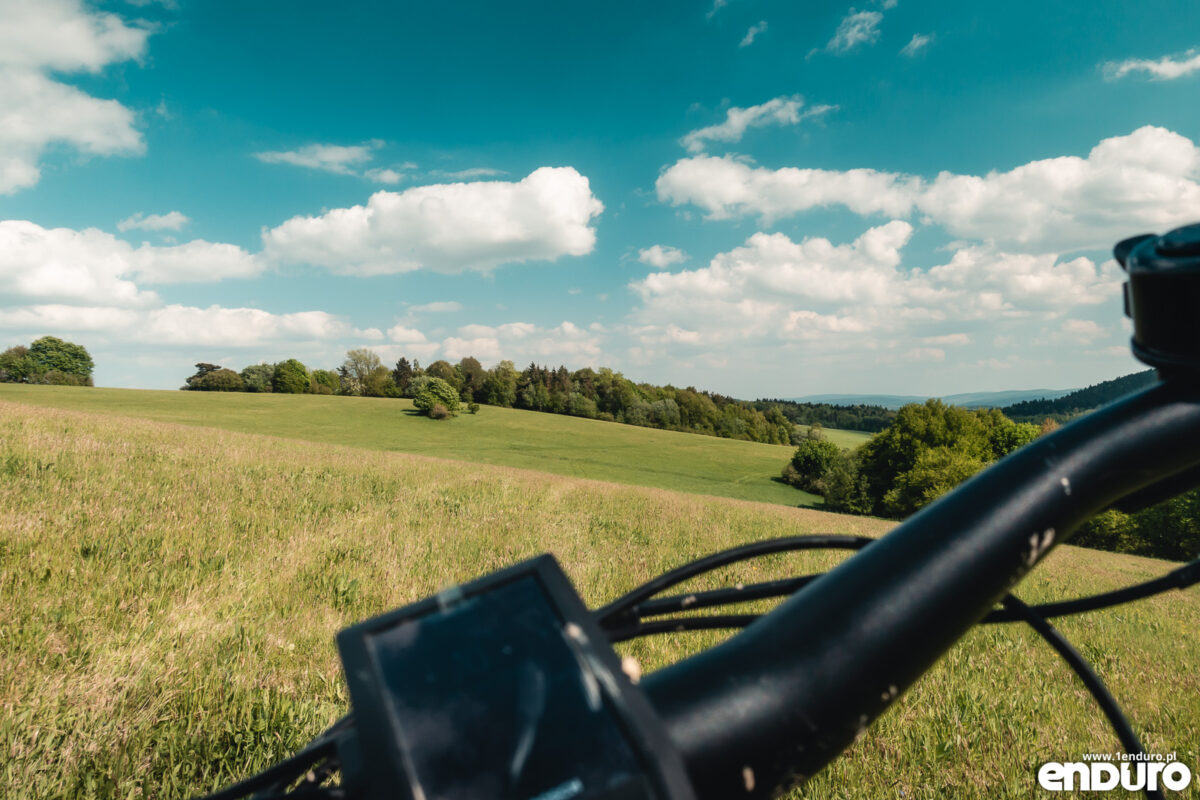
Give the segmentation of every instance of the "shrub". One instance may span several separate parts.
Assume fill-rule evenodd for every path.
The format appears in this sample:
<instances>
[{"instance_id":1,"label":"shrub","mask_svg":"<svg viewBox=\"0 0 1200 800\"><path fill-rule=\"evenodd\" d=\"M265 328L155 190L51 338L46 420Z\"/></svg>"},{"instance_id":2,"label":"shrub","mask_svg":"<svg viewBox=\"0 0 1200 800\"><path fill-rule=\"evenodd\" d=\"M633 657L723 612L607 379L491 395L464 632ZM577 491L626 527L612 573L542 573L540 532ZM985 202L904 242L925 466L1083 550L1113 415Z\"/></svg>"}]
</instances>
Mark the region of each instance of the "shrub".
<instances>
[{"instance_id":1,"label":"shrub","mask_svg":"<svg viewBox=\"0 0 1200 800\"><path fill-rule=\"evenodd\" d=\"M310 391L315 394L329 395L337 393L341 388L341 382L337 373L328 370L318 369L313 371L310 377Z\"/></svg>"},{"instance_id":2,"label":"shrub","mask_svg":"<svg viewBox=\"0 0 1200 800\"><path fill-rule=\"evenodd\" d=\"M91 377L68 373L56 369L52 369L37 376L35 382L46 385L69 386L92 386L93 382Z\"/></svg>"},{"instance_id":3,"label":"shrub","mask_svg":"<svg viewBox=\"0 0 1200 800\"><path fill-rule=\"evenodd\" d=\"M432 416L432 410L436 404L444 407L447 416L452 416L459 410L461 403L458 390L441 378L426 376L424 381L413 380L413 385L420 385L413 399L414 407L420 411Z\"/></svg>"},{"instance_id":4,"label":"shrub","mask_svg":"<svg viewBox=\"0 0 1200 800\"><path fill-rule=\"evenodd\" d=\"M451 412L445 406L440 403L434 403L427 413L430 418L439 420L448 418L451 416Z\"/></svg>"},{"instance_id":5,"label":"shrub","mask_svg":"<svg viewBox=\"0 0 1200 800\"><path fill-rule=\"evenodd\" d=\"M469 414L477 414L480 409L480 404L475 402L470 402L467 407Z\"/></svg>"},{"instance_id":6,"label":"shrub","mask_svg":"<svg viewBox=\"0 0 1200 800\"><path fill-rule=\"evenodd\" d=\"M825 476L828 470L840 453L840 449L833 443L822 439L808 438L800 443L789 464L790 470L785 468L783 477L785 481L806 491L815 492L817 485Z\"/></svg>"}]
</instances>

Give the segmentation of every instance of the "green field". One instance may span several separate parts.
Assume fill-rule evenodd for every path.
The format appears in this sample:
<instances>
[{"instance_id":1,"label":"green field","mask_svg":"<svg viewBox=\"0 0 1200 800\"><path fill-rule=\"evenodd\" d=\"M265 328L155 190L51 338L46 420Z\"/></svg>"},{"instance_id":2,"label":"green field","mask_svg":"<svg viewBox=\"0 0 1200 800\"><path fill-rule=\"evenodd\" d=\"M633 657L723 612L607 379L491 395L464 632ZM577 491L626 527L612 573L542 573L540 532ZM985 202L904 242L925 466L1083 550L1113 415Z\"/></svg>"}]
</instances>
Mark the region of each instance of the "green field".
<instances>
[{"instance_id":1,"label":"green field","mask_svg":"<svg viewBox=\"0 0 1200 800\"><path fill-rule=\"evenodd\" d=\"M344 625L543 551L553 551L592 607L638 582L706 552L765 537L820 531L883 535L888 523L811 510L580 480L542 473L198 427L31 406L27 401L60 395L6 392L0 398L0 754L0 797L176 798L214 789L291 753L348 708L332 636ZM789 796L796 798L1046 798L1032 789L1038 763L1117 749L1115 738L1077 680L1046 645L1022 627L996 626L970 634L833 766ZM1092 662L1128 711L1150 752L1174 752L1195 771L1200 767L1200 593L1192 589L1062 622L1060 626ZM1017 589L1026 601L1039 602L1101 591L1163 573L1170 564L1064 546ZM692 584L698 589L828 568L839 556L798 554L729 568ZM650 671L718 638L707 634L646 639L622 647Z\"/></svg>"},{"instance_id":2,"label":"green field","mask_svg":"<svg viewBox=\"0 0 1200 800\"><path fill-rule=\"evenodd\" d=\"M100 412L250 433L538 470L555 474L772 503L812 506L821 499L773 480L791 457L794 448L652 429L550 414L484 406L477 415L464 414L450 421L434 421L413 412L410 400L302 395L180 392L31 386L0 383L0 399L42 406ZM829 429L826 437L843 447L856 447L868 438L867 434Z\"/></svg>"}]
</instances>

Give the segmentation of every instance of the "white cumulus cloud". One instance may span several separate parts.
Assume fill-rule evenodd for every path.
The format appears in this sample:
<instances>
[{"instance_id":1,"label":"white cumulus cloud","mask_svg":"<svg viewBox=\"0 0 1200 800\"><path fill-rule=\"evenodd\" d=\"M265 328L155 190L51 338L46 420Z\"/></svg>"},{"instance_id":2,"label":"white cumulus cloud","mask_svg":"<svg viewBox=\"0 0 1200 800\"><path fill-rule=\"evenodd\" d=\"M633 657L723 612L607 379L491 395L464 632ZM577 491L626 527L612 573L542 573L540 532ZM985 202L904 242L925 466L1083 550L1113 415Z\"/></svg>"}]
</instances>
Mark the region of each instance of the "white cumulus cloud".
<instances>
[{"instance_id":1,"label":"white cumulus cloud","mask_svg":"<svg viewBox=\"0 0 1200 800\"><path fill-rule=\"evenodd\" d=\"M180 245L161 247L144 244L136 248L108 233L95 229L76 230L64 228L47 229L28 221L0 220L0 297L29 299L70 301L91 305L101 304L128 307L153 305L158 302L157 295L139 288L136 282L160 284L217 281L225 278L248 277L258 274L262 268L259 259L233 245L196 240Z\"/></svg>"},{"instance_id":2,"label":"white cumulus cloud","mask_svg":"<svg viewBox=\"0 0 1200 800\"><path fill-rule=\"evenodd\" d=\"M918 176L864 169L842 171L756 167L729 155L720 158L704 155L682 159L663 171L656 184L659 199L674 205L695 204L715 219L757 214L769 221L823 206L841 205L858 214L905 217L916 211L954 236L994 242L1032 252L1056 252L1110 246L1115 232L1134 229L1163 230L1200 218L1200 151L1190 139L1161 127L1145 126L1128 135L1101 140L1086 157L1064 156L1033 161L1007 171L972 176L943 172L930 181Z\"/></svg>"},{"instance_id":3,"label":"white cumulus cloud","mask_svg":"<svg viewBox=\"0 0 1200 800\"><path fill-rule=\"evenodd\" d=\"M285 342L325 343L340 339L373 338L368 331L359 331L342 319L322 311L311 311L277 314L254 308L228 308L216 305L203 308L174 304L148 309L136 309L56 304L44 304L11 309L0 308L0 328L36 331L86 331L104 335L106 339L162 346L213 346L247 348Z\"/></svg>"},{"instance_id":4,"label":"white cumulus cloud","mask_svg":"<svg viewBox=\"0 0 1200 800\"><path fill-rule=\"evenodd\" d=\"M588 179L570 167L556 168L541 167L518 182L485 181L421 186L398 192L381 191L372 195L366 205L335 209L316 217L296 217L263 233L264 252L279 262L312 264L339 274L367 276L405 272L421 268L444 273L490 270L501 264L588 254L595 245L595 232L590 223L604 208L590 190Z\"/></svg>"},{"instance_id":5,"label":"white cumulus cloud","mask_svg":"<svg viewBox=\"0 0 1200 800\"><path fill-rule=\"evenodd\" d=\"M738 344L804 342L859 351L905 346L926 361L947 346L963 346L971 343L963 325L989 325L1011 319L1028 327L1060 318L1069 309L1115 301L1121 281L1113 262L1098 265L1085 258L1064 260L1052 254L1034 256L1008 253L987 245L956 250L948 263L926 268L904 268L901 254L914 230L909 223L897 220L870 229L849 244L835 244L819 236L796 242L781 233L755 233L742 246L715 256L707 266L675 273L655 272L629 285L641 301L633 316L643 346L682 342L700 347L725 348L736 356Z\"/></svg>"},{"instance_id":6,"label":"white cumulus cloud","mask_svg":"<svg viewBox=\"0 0 1200 800\"><path fill-rule=\"evenodd\" d=\"M775 170L751 165L733 156L718 157L702 155L682 159L662 172L655 185L659 199L674 205L692 204L703 208L711 219L719 219L755 214L771 220L824 206L843 205L858 214L883 214L891 216L906 216L911 210L922 181L917 177L864 169L841 171L787 167Z\"/></svg>"},{"instance_id":7,"label":"white cumulus cloud","mask_svg":"<svg viewBox=\"0 0 1200 800\"><path fill-rule=\"evenodd\" d=\"M92 11L76 0L11 0L0 4L0 194L8 194L35 185L40 177L40 162L46 150L54 145L65 145L87 155L130 155L144 152L144 144L131 111L116 101L100 99L48 77L48 72L97 72L109 64L142 57L149 31L126 24L114 14Z\"/></svg>"},{"instance_id":8,"label":"white cumulus cloud","mask_svg":"<svg viewBox=\"0 0 1200 800\"><path fill-rule=\"evenodd\" d=\"M721 123L692 131L685 135L680 142L690 153L701 153L709 141L738 142L749 128L764 127L770 125L794 125L806 119L823 115L837 108L836 106L819 105L804 110L804 99L799 95L775 97L762 104L746 108L734 107L727 110L725 120Z\"/></svg>"},{"instance_id":9,"label":"white cumulus cloud","mask_svg":"<svg viewBox=\"0 0 1200 800\"><path fill-rule=\"evenodd\" d=\"M0 64L9 67L66 72L79 71L97 72L110 63L138 58L143 54L149 30L128 25L115 14L90 10L79 0L6 0L0 7Z\"/></svg>"},{"instance_id":10,"label":"white cumulus cloud","mask_svg":"<svg viewBox=\"0 0 1200 800\"><path fill-rule=\"evenodd\" d=\"M603 356L602 334L584 329L567 320L556 326L547 328L530 323L516 322L493 326L473 324L459 328L457 336L447 338L442 343L442 357L454 361L471 355L486 363L508 358L519 365L533 361L553 364L564 363L570 366L596 365Z\"/></svg>"},{"instance_id":11,"label":"white cumulus cloud","mask_svg":"<svg viewBox=\"0 0 1200 800\"><path fill-rule=\"evenodd\" d=\"M639 251L639 261L657 269L665 269L674 264L681 263L687 259L687 253L677 248L657 244Z\"/></svg>"},{"instance_id":12,"label":"white cumulus cloud","mask_svg":"<svg viewBox=\"0 0 1200 800\"><path fill-rule=\"evenodd\" d=\"M1149 77L1156 80L1172 80L1186 76L1200 70L1200 49L1193 48L1178 56L1165 56L1156 60L1146 59L1129 59L1118 62L1108 62L1103 67L1106 77L1112 81L1133 73L1144 73Z\"/></svg>"}]
</instances>

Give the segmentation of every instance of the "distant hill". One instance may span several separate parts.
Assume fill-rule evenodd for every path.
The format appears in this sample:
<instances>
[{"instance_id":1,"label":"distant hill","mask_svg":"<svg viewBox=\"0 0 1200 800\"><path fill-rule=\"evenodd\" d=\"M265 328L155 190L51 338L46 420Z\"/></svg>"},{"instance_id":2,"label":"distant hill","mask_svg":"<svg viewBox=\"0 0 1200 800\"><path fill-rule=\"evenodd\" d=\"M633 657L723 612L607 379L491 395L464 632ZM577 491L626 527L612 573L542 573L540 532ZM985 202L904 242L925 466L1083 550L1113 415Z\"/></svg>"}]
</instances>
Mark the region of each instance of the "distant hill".
<instances>
[{"instance_id":1,"label":"distant hill","mask_svg":"<svg viewBox=\"0 0 1200 800\"><path fill-rule=\"evenodd\" d=\"M974 408L998 408L1015 421L1040 422L1047 418L1063 421L1098 407L1153 383L1155 379L1154 370L1147 370L1079 389L1042 389L965 393L944 396L939 398L948 404ZM795 424L811 424L815 422L842 429L875 432L887 427L893 418L895 410L909 403L924 403L928 397L907 395L856 395L823 394L794 398L755 401L754 406L761 411L775 405Z\"/></svg>"},{"instance_id":2,"label":"distant hill","mask_svg":"<svg viewBox=\"0 0 1200 800\"><path fill-rule=\"evenodd\" d=\"M1093 409L1150 385L1157 380L1154 370L1147 370L1083 388L1056 398L1045 398L1020 402L1001 408L1005 415L1017 421L1040 421L1048 417L1061 421Z\"/></svg>"},{"instance_id":3,"label":"distant hill","mask_svg":"<svg viewBox=\"0 0 1200 800\"><path fill-rule=\"evenodd\" d=\"M1076 390L1068 389L1051 390L1047 389L1032 389L989 392L966 393L944 396L940 398L948 404L976 408L1002 407L1024 401L1061 398ZM821 404L837 406L874 406L894 410L910 403L924 403L928 398L924 396L882 395L844 395L826 394L787 399L792 402L804 404Z\"/></svg>"}]
</instances>

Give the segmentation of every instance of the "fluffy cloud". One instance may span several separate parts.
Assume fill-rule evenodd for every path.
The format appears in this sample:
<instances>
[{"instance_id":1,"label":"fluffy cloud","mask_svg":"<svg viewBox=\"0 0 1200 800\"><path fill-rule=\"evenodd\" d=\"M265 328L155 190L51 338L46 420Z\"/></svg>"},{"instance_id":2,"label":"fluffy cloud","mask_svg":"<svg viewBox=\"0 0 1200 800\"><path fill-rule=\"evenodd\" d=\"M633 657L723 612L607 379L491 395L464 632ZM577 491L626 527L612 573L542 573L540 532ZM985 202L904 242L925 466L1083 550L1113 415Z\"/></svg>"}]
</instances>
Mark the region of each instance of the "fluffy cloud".
<instances>
[{"instance_id":1,"label":"fluffy cloud","mask_svg":"<svg viewBox=\"0 0 1200 800\"><path fill-rule=\"evenodd\" d=\"M850 13L842 20L834 36L827 44L826 50L833 53L846 53L862 45L874 44L879 39L880 33L878 27L883 18L883 14L875 11L865 11L857 12L852 8Z\"/></svg>"},{"instance_id":2,"label":"fluffy cloud","mask_svg":"<svg viewBox=\"0 0 1200 800\"><path fill-rule=\"evenodd\" d=\"M544 328L531 323L517 322L496 326L468 325L459 329L456 336L445 339L442 345L442 356L453 361L472 355L484 362L493 362L502 358L512 360L519 364L531 361L561 363L580 366L597 364L603 358L600 336L595 332L582 329L567 320L552 328Z\"/></svg>"},{"instance_id":3,"label":"fluffy cloud","mask_svg":"<svg viewBox=\"0 0 1200 800\"><path fill-rule=\"evenodd\" d=\"M127 25L115 14L90 11L78 0L10 0L0 5L0 65L33 70L50 70L66 72L83 70L94 73L111 63L137 58L143 54L149 31Z\"/></svg>"},{"instance_id":4,"label":"fluffy cloud","mask_svg":"<svg viewBox=\"0 0 1200 800\"><path fill-rule=\"evenodd\" d=\"M842 205L859 214L904 217L916 210L955 236L989 241L1031 252L1059 252L1109 246L1115 230L1163 230L1195 219L1200 213L1200 150L1187 138L1164 128L1145 126L1128 135L1103 140L1084 158L1068 156L1034 161L1005 172L991 172L984 176L941 173L932 182L915 176L864 169L843 171L785 168L775 170L753 166L735 158L703 156L682 159L662 172L656 185L659 198L674 205L692 204L703 208L712 219L757 214L768 221L822 206Z\"/></svg>"},{"instance_id":5,"label":"fluffy cloud","mask_svg":"<svg viewBox=\"0 0 1200 800\"><path fill-rule=\"evenodd\" d=\"M391 185L399 183L405 178L404 174L396 170L388 168L379 169L373 168L365 171L363 175L369 179L384 184Z\"/></svg>"},{"instance_id":6,"label":"fluffy cloud","mask_svg":"<svg viewBox=\"0 0 1200 800\"><path fill-rule=\"evenodd\" d=\"M36 184L40 177L39 160L50 145L62 144L89 155L125 155L141 153L145 147L131 111L115 101L97 99L76 88L51 80L46 72L98 71L106 65L142 56L149 31L124 24L116 15L89 11L77 0L19 0L0 4L0 194L11 193Z\"/></svg>"},{"instance_id":7,"label":"fluffy cloud","mask_svg":"<svg viewBox=\"0 0 1200 800\"><path fill-rule=\"evenodd\" d=\"M755 214L771 220L828 205L844 205L859 215L884 214L890 216L907 216L922 185L919 178L867 169L836 171L787 167L776 170L753 166L733 156L718 157L702 155L680 160L660 174L656 184L659 199L674 205L692 204L703 208L713 220Z\"/></svg>"},{"instance_id":8,"label":"fluffy cloud","mask_svg":"<svg viewBox=\"0 0 1200 800\"><path fill-rule=\"evenodd\" d=\"M1099 266L1084 257L1064 261L1051 254L1035 256L1006 253L988 245L957 250L948 263L925 269L902 269L902 251L914 229L908 222L894 221L868 230L852 243L836 245L821 237L795 242L783 234L756 233L741 247L718 255L705 267L673 273L654 273L630 285L642 302L633 317L643 345L684 344L700 347L726 347L755 342L806 342L834 348L906 347L917 358L930 360L946 346L970 344L962 326L1015 320L1026 326L1056 319L1069 309L1115 300L1121 278L1112 262Z\"/></svg>"},{"instance_id":9,"label":"fluffy cloud","mask_svg":"<svg viewBox=\"0 0 1200 800\"><path fill-rule=\"evenodd\" d=\"M317 265L336 273L365 276L406 272L423 268L448 274L471 270L488 271L501 264L534 260L554 260L565 255L585 255L593 250L596 232L588 225L604 208L591 192L588 179L572 168L542 167L518 182L487 181L419 186L398 193L383 191L373 194L366 205L332 210L318 217L297 217L263 233L265 253L281 262Z\"/></svg>"},{"instance_id":10,"label":"fluffy cloud","mask_svg":"<svg viewBox=\"0 0 1200 800\"><path fill-rule=\"evenodd\" d=\"M111 340L150 343L159 346L195 346L254 347L289 341L324 342L341 338L372 338L369 331L357 330L338 317L319 311L277 314L254 308L193 307L174 304L152 309L125 309L108 307L48 304L12 309L0 309L0 328L26 330L85 331L102 334Z\"/></svg>"},{"instance_id":11,"label":"fluffy cloud","mask_svg":"<svg viewBox=\"0 0 1200 800\"><path fill-rule=\"evenodd\" d=\"M725 119L722 123L691 131L679 141L689 152L698 153L703 151L708 141L739 142L747 129L772 125L794 125L805 119L820 116L836 108L836 106L818 105L803 111L804 99L798 95L776 97L762 104L745 108L733 107L727 110Z\"/></svg>"},{"instance_id":12,"label":"fluffy cloud","mask_svg":"<svg viewBox=\"0 0 1200 800\"><path fill-rule=\"evenodd\" d=\"M687 259L687 254L678 248L656 244L650 247L639 251L638 261L658 269L665 269L674 264L681 263Z\"/></svg>"},{"instance_id":13,"label":"fluffy cloud","mask_svg":"<svg viewBox=\"0 0 1200 800\"><path fill-rule=\"evenodd\" d=\"M99 304L126 307L149 306L159 302L155 293L139 289L134 281L159 284L190 282L209 282L232 277L248 277L261 272L260 260L233 245L198 240L170 247L156 247L144 244L136 248L108 233L98 230L47 229L28 221L0 220L0 297L78 302L87 305Z\"/></svg>"},{"instance_id":14,"label":"fluffy cloud","mask_svg":"<svg viewBox=\"0 0 1200 800\"><path fill-rule=\"evenodd\" d=\"M759 35L767 30L768 26L767 21L762 21L750 27L744 37L739 44L739 47L746 47L751 45Z\"/></svg>"},{"instance_id":15,"label":"fluffy cloud","mask_svg":"<svg viewBox=\"0 0 1200 800\"><path fill-rule=\"evenodd\" d=\"M164 215L143 215L140 211L117 223L118 230L122 232L135 229L153 231L169 230L178 231L191 220L179 211L171 211Z\"/></svg>"},{"instance_id":16,"label":"fluffy cloud","mask_svg":"<svg viewBox=\"0 0 1200 800\"><path fill-rule=\"evenodd\" d=\"M1157 60L1141 59L1130 59L1119 62L1109 62L1104 65L1104 73L1108 79L1113 80L1121 78L1131 73L1141 72L1156 80L1170 80L1180 78L1200 70L1200 50L1192 48L1180 56L1165 56Z\"/></svg>"},{"instance_id":17,"label":"fluffy cloud","mask_svg":"<svg viewBox=\"0 0 1200 800\"><path fill-rule=\"evenodd\" d=\"M399 324L390 328L386 333L387 337L393 342L400 344L410 344L425 343L427 340L426 336L419 330Z\"/></svg>"}]
</instances>

